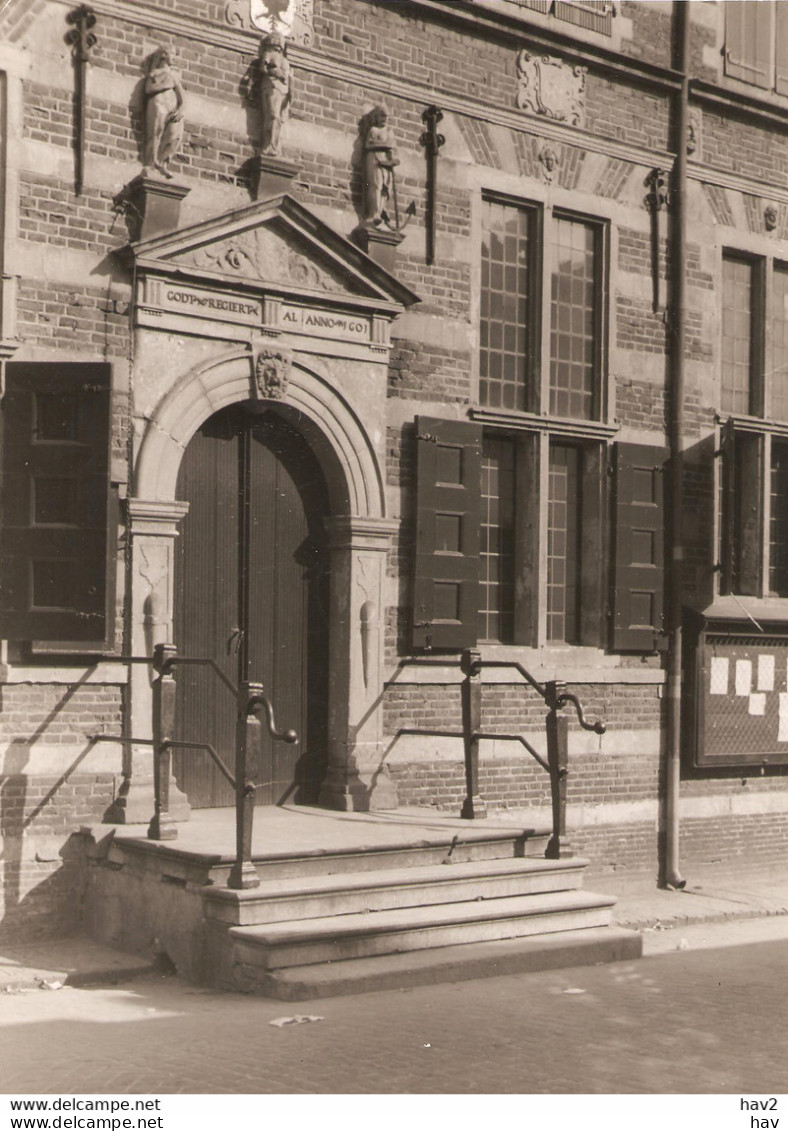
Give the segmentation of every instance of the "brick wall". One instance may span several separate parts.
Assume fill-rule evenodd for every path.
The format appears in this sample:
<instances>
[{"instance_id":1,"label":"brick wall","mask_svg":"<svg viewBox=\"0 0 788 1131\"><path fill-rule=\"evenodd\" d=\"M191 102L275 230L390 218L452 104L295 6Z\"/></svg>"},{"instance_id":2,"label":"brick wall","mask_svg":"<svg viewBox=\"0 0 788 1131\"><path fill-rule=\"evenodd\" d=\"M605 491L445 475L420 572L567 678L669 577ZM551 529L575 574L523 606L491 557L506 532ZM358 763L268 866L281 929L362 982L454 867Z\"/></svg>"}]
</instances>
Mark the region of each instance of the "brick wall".
<instances>
[{"instance_id":1,"label":"brick wall","mask_svg":"<svg viewBox=\"0 0 788 1131\"><path fill-rule=\"evenodd\" d=\"M40 280L26 279L19 283L18 312L20 331L27 341L48 346L77 347L90 347L99 359L107 352L116 356L126 356L129 348L130 332L128 313L119 313L109 289L84 286L69 286Z\"/></svg>"},{"instance_id":2,"label":"brick wall","mask_svg":"<svg viewBox=\"0 0 788 1131\"><path fill-rule=\"evenodd\" d=\"M115 780L112 774L93 775L76 772L67 779L30 777L24 774L11 774L0 777L0 827L3 837L3 857L0 867L2 902L0 906L0 942L10 943L66 936L80 931L84 885L84 869L79 839L74 835L82 824L100 822L114 798Z\"/></svg>"},{"instance_id":3,"label":"brick wall","mask_svg":"<svg viewBox=\"0 0 788 1131\"><path fill-rule=\"evenodd\" d=\"M0 742L23 747L36 743L81 746L86 743L90 735L98 732L121 733L122 705L122 687L96 684L71 685L7 684L0 686Z\"/></svg>"},{"instance_id":4,"label":"brick wall","mask_svg":"<svg viewBox=\"0 0 788 1131\"><path fill-rule=\"evenodd\" d=\"M0 830L4 844L0 871L3 905L0 921L0 941L8 942L65 935L79 930L83 871L77 842L71 840L82 824L101 822L115 795L115 774L88 772L84 761L90 735L98 732L119 733L121 726L122 687L95 684L71 685L8 684L0 686L0 743L4 748L4 772L0 777ZM59 774L30 774L26 768L40 746L63 748L63 768Z\"/></svg>"},{"instance_id":5,"label":"brick wall","mask_svg":"<svg viewBox=\"0 0 788 1131\"><path fill-rule=\"evenodd\" d=\"M448 402L458 401L465 402L471 400L471 359L468 351L443 349L423 344L416 340L394 339L390 356L389 371L389 395Z\"/></svg>"},{"instance_id":6,"label":"brick wall","mask_svg":"<svg viewBox=\"0 0 788 1131\"><path fill-rule=\"evenodd\" d=\"M788 135L774 130L768 130L752 121L726 117L704 109L702 129L704 162L718 169L733 172L746 170L749 176L783 184L788 173Z\"/></svg>"}]
</instances>

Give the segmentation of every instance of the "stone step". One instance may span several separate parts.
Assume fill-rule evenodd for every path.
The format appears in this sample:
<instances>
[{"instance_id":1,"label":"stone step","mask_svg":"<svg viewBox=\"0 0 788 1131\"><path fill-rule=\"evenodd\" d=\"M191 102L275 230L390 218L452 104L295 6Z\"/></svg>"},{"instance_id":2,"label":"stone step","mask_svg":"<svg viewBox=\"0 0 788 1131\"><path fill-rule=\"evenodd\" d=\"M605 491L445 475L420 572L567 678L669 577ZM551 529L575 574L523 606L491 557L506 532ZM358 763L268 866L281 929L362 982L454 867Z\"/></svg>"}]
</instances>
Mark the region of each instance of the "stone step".
<instances>
[{"instance_id":1,"label":"stone step","mask_svg":"<svg viewBox=\"0 0 788 1131\"><path fill-rule=\"evenodd\" d=\"M274 924L230 927L234 962L272 969L477 942L609 925L614 899L581 891L560 891L522 896L336 916Z\"/></svg>"},{"instance_id":2,"label":"stone step","mask_svg":"<svg viewBox=\"0 0 788 1131\"><path fill-rule=\"evenodd\" d=\"M553 934L442 947L432 949L270 970L250 965L234 967L235 989L285 1001L300 1001L359 993L415 987L521 973L639 959L642 953L642 936L637 932L615 927L601 927L557 932Z\"/></svg>"},{"instance_id":3,"label":"stone step","mask_svg":"<svg viewBox=\"0 0 788 1131\"><path fill-rule=\"evenodd\" d=\"M551 861L541 859L520 858L485 860L323 876L311 876L298 879L265 880L259 888L243 891L208 886L203 892L206 918L224 923L244 926L332 916L507 897L575 889L581 886L586 860L579 858Z\"/></svg>"},{"instance_id":4,"label":"stone step","mask_svg":"<svg viewBox=\"0 0 788 1131\"><path fill-rule=\"evenodd\" d=\"M549 838L543 831L516 832L511 829L492 829L481 831L474 822L468 830L455 833L414 828L411 842L355 846L346 850L312 848L302 851L271 851L253 857L259 872L266 880L420 867L440 864L446 857L456 863L509 858L542 858ZM178 841L161 842L120 834L113 839L104 853L107 863L116 868L129 867L141 872L154 873L191 885L212 884L219 886L225 885L235 858L233 852L212 852L179 845Z\"/></svg>"}]
</instances>

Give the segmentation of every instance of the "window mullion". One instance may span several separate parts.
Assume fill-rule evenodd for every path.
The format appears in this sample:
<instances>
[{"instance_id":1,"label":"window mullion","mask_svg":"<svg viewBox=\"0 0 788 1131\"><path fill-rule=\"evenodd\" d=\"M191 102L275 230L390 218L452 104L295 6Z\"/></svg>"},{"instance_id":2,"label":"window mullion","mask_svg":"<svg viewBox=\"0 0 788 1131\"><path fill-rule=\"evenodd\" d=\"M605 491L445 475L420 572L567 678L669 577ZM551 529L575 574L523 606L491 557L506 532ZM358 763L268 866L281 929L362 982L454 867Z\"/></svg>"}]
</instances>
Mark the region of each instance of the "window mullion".
<instances>
[{"instance_id":1,"label":"window mullion","mask_svg":"<svg viewBox=\"0 0 788 1131\"><path fill-rule=\"evenodd\" d=\"M609 419L607 374L608 368L609 282L609 231L606 226L600 226L596 236L596 248L595 252L596 268L597 321L596 330L597 345L596 349L595 400L595 419L605 421Z\"/></svg>"},{"instance_id":2,"label":"window mullion","mask_svg":"<svg viewBox=\"0 0 788 1131\"><path fill-rule=\"evenodd\" d=\"M538 434L529 433L519 436L516 445L515 484L515 616L514 638L516 643L533 646L539 638L539 612L544 603L538 599L541 572L540 561L543 544L541 524L541 512L540 455Z\"/></svg>"},{"instance_id":3,"label":"window mullion","mask_svg":"<svg viewBox=\"0 0 788 1131\"><path fill-rule=\"evenodd\" d=\"M771 501L772 437L770 433L766 433L762 438L761 457L761 479L762 523L760 532L761 546L760 597L764 596L770 591L771 547Z\"/></svg>"},{"instance_id":4,"label":"window mullion","mask_svg":"<svg viewBox=\"0 0 788 1131\"><path fill-rule=\"evenodd\" d=\"M553 213L552 206L546 204L539 222L538 241L541 255L539 266L541 271L540 304L540 325L541 329L536 360L538 381L535 382L538 401L532 408L543 415L549 413L550 399L551 334L552 326L552 277L554 262L553 233Z\"/></svg>"},{"instance_id":5,"label":"window mullion","mask_svg":"<svg viewBox=\"0 0 788 1131\"><path fill-rule=\"evenodd\" d=\"M538 504L539 508L538 519L539 536L538 543L538 584L536 588L538 593L537 614L537 644L542 647L547 641L547 603L548 548L549 490L549 435L543 431L537 437L538 463Z\"/></svg>"},{"instance_id":6,"label":"window mullion","mask_svg":"<svg viewBox=\"0 0 788 1131\"><path fill-rule=\"evenodd\" d=\"M752 316L752 349L750 411L752 415L768 419L771 415L771 402L766 359L771 358L771 349L772 335L769 317L767 313L771 308L772 281L771 276L772 260L760 260L755 266L753 273Z\"/></svg>"}]
</instances>

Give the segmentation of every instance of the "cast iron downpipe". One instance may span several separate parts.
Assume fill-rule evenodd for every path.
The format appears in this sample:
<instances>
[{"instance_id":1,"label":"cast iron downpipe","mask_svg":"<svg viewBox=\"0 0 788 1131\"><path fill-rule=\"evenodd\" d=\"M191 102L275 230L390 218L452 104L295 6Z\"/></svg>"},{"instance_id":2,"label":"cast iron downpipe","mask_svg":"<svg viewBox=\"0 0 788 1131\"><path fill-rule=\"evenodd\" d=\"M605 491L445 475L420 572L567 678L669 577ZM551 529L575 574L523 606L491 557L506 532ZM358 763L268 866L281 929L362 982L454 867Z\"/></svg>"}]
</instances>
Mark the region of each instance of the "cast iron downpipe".
<instances>
[{"instance_id":1,"label":"cast iron downpipe","mask_svg":"<svg viewBox=\"0 0 788 1131\"><path fill-rule=\"evenodd\" d=\"M681 74L681 85L676 97L675 136L676 157L674 169L672 201L672 281L670 311L670 366L671 378L669 435L670 457L670 516L669 533L670 555L668 603L667 741L665 795L665 848L663 884L668 887L683 888L686 882L681 876L679 861L679 810L681 743L683 545L682 510L684 415L685 303L686 219L690 16L690 0L682 0L673 7L676 14L676 68Z\"/></svg>"}]
</instances>

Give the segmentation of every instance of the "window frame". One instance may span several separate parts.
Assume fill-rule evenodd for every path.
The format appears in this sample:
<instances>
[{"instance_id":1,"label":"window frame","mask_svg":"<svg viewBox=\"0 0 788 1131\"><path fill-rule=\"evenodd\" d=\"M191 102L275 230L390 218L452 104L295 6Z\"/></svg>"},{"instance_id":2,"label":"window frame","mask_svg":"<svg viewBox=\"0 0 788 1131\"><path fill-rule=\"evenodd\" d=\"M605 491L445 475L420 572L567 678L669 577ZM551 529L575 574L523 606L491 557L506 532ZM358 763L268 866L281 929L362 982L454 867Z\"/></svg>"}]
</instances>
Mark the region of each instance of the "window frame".
<instances>
[{"instance_id":1,"label":"window frame","mask_svg":"<svg viewBox=\"0 0 788 1131\"><path fill-rule=\"evenodd\" d=\"M528 199L491 189L483 189L480 198L482 205L486 202L519 209L532 216L532 238L535 245L530 269L533 280L529 298L529 313L533 320L532 351L524 379L524 409L500 408L482 403L479 398L480 372L480 344L476 350L474 370L475 394L473 402L474 410L490 413L498 412L525 420L530 416L554 422L557 429L569 426L587 428L590 438L598 426L604 427L609 419L609 353L611 306L610 297L611 219L539 200ZM594 264L595 287L600 300L596 305L594 321L594 415L590 418L565 417L550 412L552 285L552 271L554 259L553 220L562 220L591 226L595 232ZM480 242L484 236L483 223L480 218ZM481 272L479 286L481 302ZM481 306L478 315L481 325Z\"/></svg>"},{"instance_id":2,"label":"window frame","mask_svg":"<svg viewBox=\"0 0 788 1131\"><path fill-rule=\"evenodd\" d=\"M612 220L582 211L484 188L479 200L528 212L534 249L530 256L529 315L533 320L532 347L523 378L525 409L500 408L480 403L480 355L476 359L476 395L469 416L484 426L484 436L506 438L515 444L515 593L513 646L603 647L607 644L609 611L606 594L609 564L607 481L610 440L618 433L618 425L609 421L610 259ZM555 222L564 220L592 227L594 235L593 382L591 418L560 416L551 412L553 284L555 256ZM549 640L547 603L550 448L555 444L569 444L580 451L584 501L580 539L580 612L577 641ZM486 233L482 215L480 226L480 249ZM506 645L505 641L481 640L486 645ZM480 325L482 315L480 274Z\"/></svg>"},{"instance_id":3,"label":"window frame","mask_svg":"<svg viewBox=\"0 0 788 1131\"><path fill-rule=\"evenodd\" d=\"M722 247L721 266L728 260L748 263L752 267L751 284L751 344L749 370L749 413L744 413L724 408L722 377L725 308L725 295L721 292L719 411L716 420L715 447L715 475L716 523L715 542L716 574L715 595L788 601L788 585L784 597L771 592L771 555L772 507L771 483L773 443L788 441L788 421L773 417L774 389L770 379L774 358L775 272L788 272L788 259L769 253L753 253L732 247ZM746 458L757 465L757 475L737 475L737 458ZM746 530L737 534L737 513L749 509L754 515Z\"/></svg>"}]
</instances>

